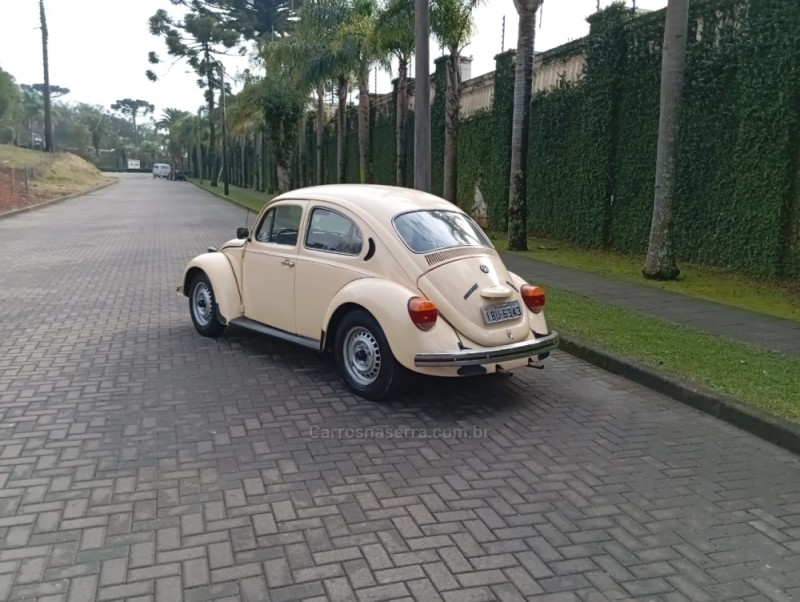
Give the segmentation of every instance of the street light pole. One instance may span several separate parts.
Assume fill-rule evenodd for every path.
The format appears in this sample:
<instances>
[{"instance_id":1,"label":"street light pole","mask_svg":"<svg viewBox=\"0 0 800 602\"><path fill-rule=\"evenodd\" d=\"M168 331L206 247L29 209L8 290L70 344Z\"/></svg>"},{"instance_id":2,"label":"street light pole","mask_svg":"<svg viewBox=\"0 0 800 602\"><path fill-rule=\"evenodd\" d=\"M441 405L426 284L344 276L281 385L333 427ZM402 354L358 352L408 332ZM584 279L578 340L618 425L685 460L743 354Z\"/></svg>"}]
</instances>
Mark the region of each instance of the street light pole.
<instances>
[{"instance_id":1,"label":"street light pole","mask_svg":"<svg viewBox=\"0 0 800 602\"><path fill-rule=\"evenodd\" d=\"M226 108L226 98L224 78L224 66L220 60L219 64L221 81L221 95L222 117L222 127L223 157L222 161L223 169L224 194L229 196L229 173L228 164L227 141Z\"/></svg>"},{"instance_id":2,"label":"street light pole","mask_svg":"<svg viewBox=\"0 0 800 602\"><path fill-rule=\"evenodd\" d=\"M414 185L416 189L426 192L431 192L431 127L430 104L430 73L429 61L430 29L428 0L415 0L415 35L416 33L414 98L415 106L415 126Z\"/></svg>"}]
</instances>

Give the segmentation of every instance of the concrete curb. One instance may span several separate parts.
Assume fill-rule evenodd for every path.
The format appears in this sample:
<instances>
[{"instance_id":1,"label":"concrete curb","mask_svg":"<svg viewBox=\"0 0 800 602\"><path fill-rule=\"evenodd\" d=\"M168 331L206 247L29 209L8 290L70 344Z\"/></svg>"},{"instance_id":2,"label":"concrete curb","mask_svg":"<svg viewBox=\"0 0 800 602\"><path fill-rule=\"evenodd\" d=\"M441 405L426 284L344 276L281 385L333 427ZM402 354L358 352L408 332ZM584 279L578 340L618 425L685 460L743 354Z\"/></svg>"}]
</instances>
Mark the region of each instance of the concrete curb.
<instances>
[{"instance_id":1,"label":"concrete curb","mask_svg":"<svg viewBox=\"0 0 800 602\"><path fill-rule=\"evenodd\" d=\"M562 333L559 349L608 372L621 376L731 424L758 437L794 453L800 455L800 426L744 405L732 398L705 388L685 379L671 375L633 360L628 359L567 334Z\"/></svg>"},{"instance_id":2,"label":"concrete curb","mask_svg":"<svg viewBox=\"0 0 800 602\"><path fill-rule=\"evenodd\" d=\"M92 193L108 187L119 182L118 178L114 177L112 181L108 182L87 190L60 197L39 203L16 209L4 213L0 213L0 219L11 217L19 214L49 206L63 201Z\"/></svg>"}]
</instances>

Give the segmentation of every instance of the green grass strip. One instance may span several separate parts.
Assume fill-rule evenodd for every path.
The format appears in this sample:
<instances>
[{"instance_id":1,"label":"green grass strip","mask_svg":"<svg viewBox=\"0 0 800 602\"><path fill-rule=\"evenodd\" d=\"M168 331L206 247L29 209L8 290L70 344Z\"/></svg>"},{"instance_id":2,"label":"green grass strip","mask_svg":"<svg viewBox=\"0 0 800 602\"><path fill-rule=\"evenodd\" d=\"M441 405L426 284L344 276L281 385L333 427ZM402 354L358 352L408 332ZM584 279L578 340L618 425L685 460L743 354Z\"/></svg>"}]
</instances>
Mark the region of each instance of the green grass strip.
<instances>
[{"instance_id":1,"label":"green grass strip","mask_svg":"<svg viewBox=\"0 0 800 602\"><path fill-rule=\"evenodd\" d=\"M745 404L796 423L800 423L800 360L760 347L705 333L662 319L638 312L621 308L558 289L548 288L547 317L553 328L650 366L684 378L730 396Z\"/></svg>"},{"instance_id":2,"label":"green grass strip","mask_svg":"<svg viewBox=\"0 0 800 602\"><path fill-rule=\"evenodd\" d=\"M229 187L229 195L225 197L223 183L219 182L217 187L212 187L209 180L204 180L201 184L199 179L194 178L190 178L190 181L207 191L226 200L250 209L254 212L259 212L268 201L272 199L275 195L260 192L247 188L242 188L231 185Z\"/></svg>"},{"instance_id":3,"label":"green grass strip","mask_svg":"<svg viewBox=\"0 0 800 602\"><path fill-rule=\"evenodd\" d=\"M679 263L681 273L677 280L666 282L649 280L642 277L643 258L600 250L587 250L563 242L531 238L528 242L528 251L515 253L529 258L609 277L624 281L652 287L785 319L800 321L800 282L757 279L706 266ZM507 244L505 236L491 236L498 250L505 251Z\"/></svg>"}]
</instances>

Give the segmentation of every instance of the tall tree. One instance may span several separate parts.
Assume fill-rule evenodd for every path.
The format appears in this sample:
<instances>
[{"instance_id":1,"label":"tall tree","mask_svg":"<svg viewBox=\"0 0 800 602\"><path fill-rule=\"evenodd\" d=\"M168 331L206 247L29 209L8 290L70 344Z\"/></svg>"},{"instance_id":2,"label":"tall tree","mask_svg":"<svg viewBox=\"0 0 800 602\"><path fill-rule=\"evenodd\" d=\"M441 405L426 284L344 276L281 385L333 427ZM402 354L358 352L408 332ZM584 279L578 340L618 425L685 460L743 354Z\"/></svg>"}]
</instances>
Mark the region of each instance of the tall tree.
<instances>
[{"instance_id":1,"label":"tall tree","mask_svg":"<svg viewBox=\"0 0 800 602\"><path fill-rule=\"evenodd\" d=\"M189 112L174 108L168 108L163 111L160 119L155 124L157 128L166 131L168 138L168 149L173 165L183 165L184 148L186 147L188 142L185 136L187 132L186 123L190 120L191 116Z\"/></svg>"},{"instance_id":2,"label":"tall tree","mask_svg":"<svg viewBox=\"0 0 800 602\"><path fill-rule=\"evenodd\" d=\"M291 157L296 144L298 133L298 126L301 120L306 99L305 92L287 84L288 74L284 69L270 69L264 77L248 81L240 93L237 101L253 110L259 110L268 134L277 165L278 189L280 193L288 191L291 185Z\"/></svg>"},{"instance_id":3,"label":"tall tree","mask_svg":"<svg viewBox=\"0 0 800 602\"><path fill-rule=\"evenodd\" d=\"M41 118L43 113L43 97L38 93L29 85L22 84L20 87L21 95L21 112L25 127L27 131L26 141L32 149L35 145L35 138L37 130L41 132L40 126L43 122Z\"/></svg>"},{"instance_id":4,"label":"tall tree","mask_svg":"<svg viewBox=\"0 0 800 602\"><path fill-rule=\"evenodd\" d=\"M235 46L241 35L220 23L218 19L199 9L200 5L191 4L195 11L187 13L182 20L174 20L164 9L160 9L148 20L151 35L164 37L168 54L178 60L184 59L198 76L197 85L205 90L205 98L209 113L209 162L211 184L214 188L217 184L216 155L216 126L213 119L216 104L215 93L220 87L219 71L217 67L217 57ZM161 63L161 59L156 52L149 52L148 61L155 65ZM150 81L157 81L158 77L151 69L145 73Z\"/></svg>"},{"instance_id":5,"label":"tall tree","mask_svg":"<svg viewBox=\"0 0 800 602\"><path fill-rule=\"evenodd\" d=\"M373 179L370 131L369 74L373 64L379 63L388 68L387 53L379 42L378 29L378 20L379 10L376 0L353 0L352 10L337 33L336 47L337 51L348 53L353 58L358 89L358 129L360 176L361 183L371 183Z\"/></svg>"},{"instance_id":6,"label":"tall tree","mask_svg":"<svg viewBox=\"0 0 800 602\"><path fill-rule=\"evenodd\" d=\"M396 59L398 64L396 110L396 139L395 178L397 186L406 186L409 179L406 150L408 142L406 126L409 108L408 77L410 59L414 53L415 45L414 0L390 0L377 17L376 32L379 47Z\"/></svg>"},{"instance_id":7,"label":"tall tree","mask_svg":"<svg viewBox=\"0 0 800 602\"><path fill-rule=\"evenodd\" d=\"M428 0L415 0L415 52L416 56L415 67L415 126L414 187L420 191L431 192L431 121L429 59L430 31L430 10Z\"/></svg>"},{"instance_id":8,"label":"tall tree","mask_svg":"<svg viewBox=\"0 0 800 602\"><path fill-rule=\"evenodd\" d=\"M42 41L42 49L44 80L43 99L44 97L44 125L45 131L44 136L46 152L53 152L53 136L52 111L50 93L50 86L48 46L48 31L44 4L44 0L39 0L40 17L40 21Z\"/></svg>"},{"instance_id":9,"label":"tall tree","mask_svg":"<svg viewBox=\"0 0 800 602\"><path fill-rule=\"evenodd\" d=\"M266 51L268 63L286 66L284 72L300 88L313 88L317 95L317 165L318 183L321 183L324 164L322 160L324 128L324 98L325 84L331 80L335 82L337 99L337 182L346 182L345 150L346 146L346 105L350 74L358 65L351 47L336 45L336 34L347 20L352 8L348 0L304 0L298 23L291 35L270 45Z\"/></svg>"},{"instance_id":10,"label":"tall tree","mask_svg":"<svg viewBox=\"0 0 800 602\"><path fill-rule=\"evenodd\" d=\"M532 87L534 71L534 59L536 15L543 0L513 0L519 17L517 50L516 55L513 107L508 217L508 250L527 250L527 208L526 197L527 165Z\"/></svg>"},{"instance_id":11,"label":"tall tree","mask_svg":"<svg viewBox=\"0 0 800 602\"><path fill-rule=\"evenodd\" d=\"M0 120L13 113L21 101L21 97L20 90L15 81L15 78L9 73L0 68Z\"/></svg>"},{"instance_id":12,"label":"tall tree","mask_svg":"<svg viewBox=\"0 0 800 602\"><path fill-rule=\"evenodd\" d=\"M81 122L85 125L91 135L92 143L96 156L99 156L103 138L106 134L110 125L110 116L102 108L86 104L80 104L77 108Z\"/></svg>"},{"instance_id":13,"label":"tall tree","mask_svg":"<svg viewBox=\"0 0 800 602\"><path fill-rule=\"evenodd\" d=\"M647 253L642 275L650 279L666 280L675 279L680 273L674 254L673 233L678 137L686 56L689 9L689 0L669 0L667 7L662 56L659 130L657 148L655 189L651 228Z\"/></svg>"},{"instance_id":14,"label":"tall tree","mask_svg":"<svg viewBox=\"0 0 800 602\"><path fill-rule=\"evenodd\" d=\"M443 47L448 48L447 79L445 94L445 132L443 197L453 203L457 203L457 145L460 98L461 70L461 52L471 37L473 30L473 11L482 0L433 0L431 7L431 28L435 37Z\"/></svg>"},{"instance_id":15,"label":"tall tree","mask_svg":"<svg viewBox=\"0 0 800 602\"><path fill-rule=\"evenodd\" d=\"M263 45L290 32L298 19L298 11L302 8L303 0L170 0L172 4L185 6L197 13L211 17L219 23L224 29L238 32L245 40L253 40Z\"/></svg>"},{"instance_id":16,"label":"tall tree","mask_svg":"<svg viewBox=\"0 0 800 602\"><path fill-rule=\"evenodd\" d=\"M139 140L137 121L137 117L153 113L155 109L154 105L145 100L126 98L118 100L110 106L111 108L130 118L133 126L134 145L138 146Z\"/></svg>"},{"instance_id":17,"label":"tall tree","mask_svg":"<svg viewBox=\"0 0 800 602\"><path fill-rule=\"evenodd\" d=\"M49 92L51 101L55 99L66 95L70 93L70 89L56 85L49 84ZM46 86L43 84L33 84L31 87L36 91L43 95L44 95Z\"/></svg>"}]
</instances>

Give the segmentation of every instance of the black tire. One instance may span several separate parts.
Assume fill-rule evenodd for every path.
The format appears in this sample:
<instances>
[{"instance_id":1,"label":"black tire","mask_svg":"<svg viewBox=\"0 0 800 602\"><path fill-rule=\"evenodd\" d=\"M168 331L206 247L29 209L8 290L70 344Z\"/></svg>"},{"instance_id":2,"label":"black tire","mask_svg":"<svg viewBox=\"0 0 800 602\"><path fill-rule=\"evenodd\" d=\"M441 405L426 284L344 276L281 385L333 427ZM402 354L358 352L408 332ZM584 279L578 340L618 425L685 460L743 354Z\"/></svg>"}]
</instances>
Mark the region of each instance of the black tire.
<instances>
[{"instance_id":1,"label":"black tire","mask_svg":"<svg viewBox=\"0 0 800 602\"><path fill-rule=\"evenodd\" d=\"M189 291L189 307L192 320L197 332L203 336L215 338L220 336L226 327L220 320L215 295L210 280L205 273L201 272L192 280Z\"/></svg>"},{"instance_id":2,"label":"black tire","mask_svg":"<svg viewBox=\"0 0 800 602\"><path fill-rule=\"evenodd\" d=\"M403 374L403 368L396 360L381 327L372 315L364 310L354 310L345 315L339 324L336 332L334 353L338 370L343 381L352 392L367 399L375 401L385 398L399 387Z\"/></svg>"}]
</instances>

